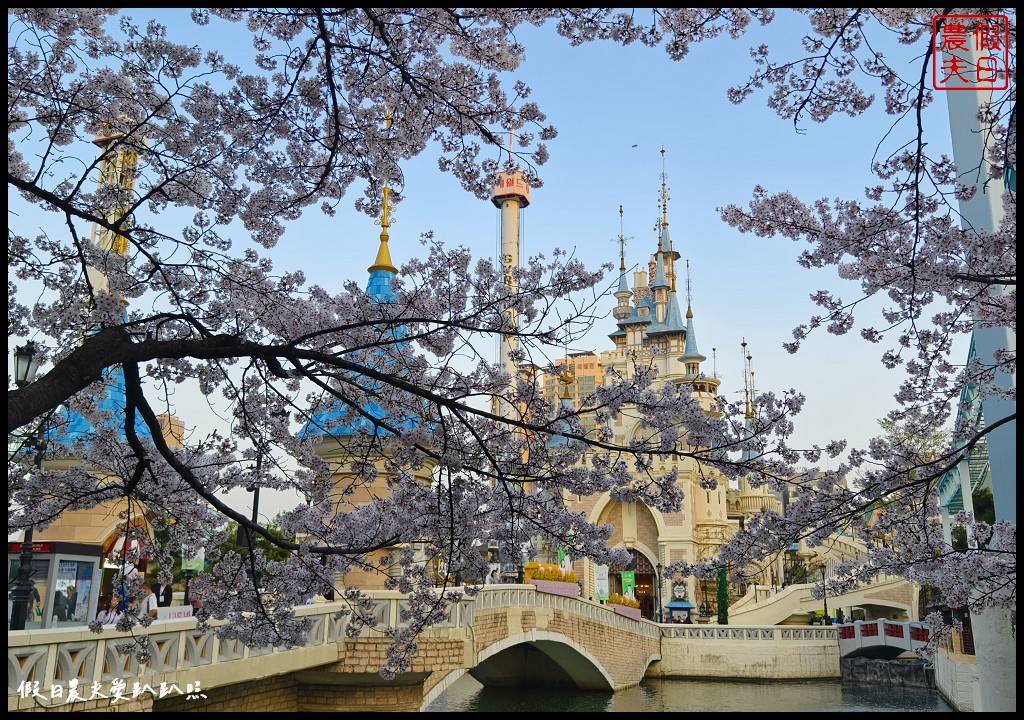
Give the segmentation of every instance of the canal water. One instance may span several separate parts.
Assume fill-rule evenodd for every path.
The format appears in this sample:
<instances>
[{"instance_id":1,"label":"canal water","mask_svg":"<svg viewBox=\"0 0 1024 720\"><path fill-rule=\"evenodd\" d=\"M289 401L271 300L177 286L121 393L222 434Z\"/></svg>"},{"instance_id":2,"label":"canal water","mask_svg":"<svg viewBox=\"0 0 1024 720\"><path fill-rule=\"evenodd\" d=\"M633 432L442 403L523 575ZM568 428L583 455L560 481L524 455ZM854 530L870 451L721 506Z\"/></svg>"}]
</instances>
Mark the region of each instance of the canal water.
<instances>
[{"instance_id":1,"label":"canal water","mask_svg":"<svg viewBox=\"0 0 1024 720\"><path fill-rule=\"evenodd\" d=\"M639 686L615 693L605 693L550 689L514 688L485 688L466 674L445 691L424 710L430 712L721 712L741 711L762 712L879 712L896 711L919 712L954 712L937 691L915 688L871 685L831 680L742 682L738 681L656 679L646 680Z\"/></svg>"}]
</instances>

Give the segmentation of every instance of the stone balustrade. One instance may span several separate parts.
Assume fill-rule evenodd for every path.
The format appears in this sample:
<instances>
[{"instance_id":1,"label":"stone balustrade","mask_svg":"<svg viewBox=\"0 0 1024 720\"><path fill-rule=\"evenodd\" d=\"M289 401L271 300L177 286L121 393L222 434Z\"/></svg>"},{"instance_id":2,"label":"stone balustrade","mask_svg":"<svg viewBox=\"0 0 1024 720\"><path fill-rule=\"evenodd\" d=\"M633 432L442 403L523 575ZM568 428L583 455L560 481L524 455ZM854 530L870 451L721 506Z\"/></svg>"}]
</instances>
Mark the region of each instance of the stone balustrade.
<instances>
[{"instance_id":1,"label":"stone balustrade","mask_svg":"<svg viewBox=\"0 0 1024 720\"><path fill-rule=\"evenodd\" d=\"M297 617L309 619L305 645L292 648L249 648L239 640L218 638L215 631L198 632L194 618L161 620L132 634L106 629L100 635L83 628L9 632L9 711L45 708L61 704L50 695L56 689L75 689L81 704L73 709L168 710L200 709L186 698L211 695L203 711L252 710L299 711L391 703L396 709L416 709L466 671L482 678L513 671L565 673L580 687L615 690L637 684L645 677L710 677L712 667L732 677L837 677L841 626L767 626L663 625L622 616L609 607L591 601L538 591L533 585L490 585L452 605L444 621L422 633L411 672L391 683L382 682L376 671L385 660L388 642L382 630L401 626L407 599L398 592L377 591L369 594L377 625L349 637L343 601L296 607ZM144 642L149 657L143 661L125 645ZM525 651L533 652L530 662L518 669L509 665ZM886 638L895 639L897 623L879 628ZM164 688L178 692L176 697L163 697ZM108 698L115 687L120 696Z\"/></svg>"}]
</instances>

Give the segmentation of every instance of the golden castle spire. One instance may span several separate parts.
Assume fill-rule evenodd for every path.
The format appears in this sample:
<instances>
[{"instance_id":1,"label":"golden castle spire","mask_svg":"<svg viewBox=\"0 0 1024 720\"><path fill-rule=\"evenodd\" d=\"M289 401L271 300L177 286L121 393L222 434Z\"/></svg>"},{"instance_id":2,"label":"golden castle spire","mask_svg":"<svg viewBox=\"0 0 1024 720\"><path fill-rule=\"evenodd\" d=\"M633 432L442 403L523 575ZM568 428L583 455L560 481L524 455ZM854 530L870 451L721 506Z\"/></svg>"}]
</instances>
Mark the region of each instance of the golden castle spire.
<instances>
[{"instance_id":1,"label":"golden castle spire","mask_svg":"<svg viewBox=\"0 0 1024 720\"><path fill-rule=\"evenodd\" d=\"M391 260L388 243L389 239L388 229L393 222L391 218L390 189L388 180L386 178L383 190L383 200L381 217L379 223L382 228L380 235L380 245L373 265L368 268L368 272L385 271L398 273ZM386 110L385 117L385 130L389 133L385 141L385 146L390 136L390 130L392 125L393 117L390 110Z\"/></svg>"},{"instance_id":2,"label":"golden castle spire","mask_svg":"<svg viewBox=\"0 0 1024 720\"><path fill-rule=\"evenodd\" d=\"M138 162L138 152L121 142L125 137L124 133L111 130L108 125L108 130L105 134L94 138L93 142L102 152L99 164L99 177L98 184L100 188L113 187L118 188L120 201L105 211L106 218L111 224L123 221L128 212L132 199ZM105 228L101 228L94 223L92 229L92 240L94 244L112 253L123 255L127 253L128 245L126 236Z\"/></svg>"},{"instance_id":3,"label":"golden castle spire","mask_svg":"<svg viewBox=\"0 0 1024 720\"><path fill-rule=\"evenodd\" d=\"M666 149L662 146L661 151L662 159L661 188L659 200L658 241L658 252L663 258L666 276L671 292L676 292L677 276L675 261L680 260L680 255L675 249L669 234L669 225L667 213L670 197L667 182L667 175L665 157Z\"/></svg>"},{"instance_id":4,"label":"golden castle spire","mask_svg":"<svg viewBox=\"0 0 1024 720\"><path fill-rule=\"evenodd\" d=\"M566 368L563 372L558 375L558 380L562 387L561 399L570 399L569 391L569 387L575 380L574 375L570 367L568 348L569 328L569 321L566 321L563 339L563 344L564 360Z\"/></svg>"},{"instance_id":5,"label":"golden castle spire","mask_svg":"<svg viewBox=\"0 0 1024 720\"><path fill-rule=\"evenodd\" d=\"M135 180L138 170L138 152L125 141L126 135L106 124L104 134L96 136L92 141L100 150L98 188L115 191L115 199L110 202L110 206L100 211L108 223L124 229L130 226L131 220L130 211L135 199L134 194ZM124 234L93 222L91 229L91 242L101 249L112 254L124 256L128 251L128 240ZM94 292L109 291L109 281L104 271L97 267L87 266L86 274ZM119 300L124 307L128 305L127 299L118 294ZM121 116L123 120L130 121L126 116Z\"/></svg>"},{"instance_id":6,"label":"golden castle spire","mask_svg":"<svg viewBox=\"0 0 1024 720\"><path fill-rule=\"evenodd\" d=\"M574 377L571 371L567 369L558 376L559 383L562 385L561 399L570 399L569 387L574 381Z\"/></svg>"}]
</instances>

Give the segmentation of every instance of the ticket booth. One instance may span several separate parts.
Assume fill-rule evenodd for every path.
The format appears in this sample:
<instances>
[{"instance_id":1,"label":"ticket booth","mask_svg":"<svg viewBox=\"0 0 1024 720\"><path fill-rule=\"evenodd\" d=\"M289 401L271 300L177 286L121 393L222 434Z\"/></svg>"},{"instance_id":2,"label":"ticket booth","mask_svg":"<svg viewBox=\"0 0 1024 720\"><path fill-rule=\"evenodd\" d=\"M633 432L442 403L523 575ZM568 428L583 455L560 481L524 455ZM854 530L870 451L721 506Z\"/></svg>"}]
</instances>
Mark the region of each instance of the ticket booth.
<instances>
[{"instance_id":1,"label":"ticket booth","mask_svg":"<svg viewBox=\"0 0 1024 720\"><path fill-rule=\"evenodd\" d=\"M695 608L693 604L686 601L673 600L666 605L666 611L665 620L667 623L680 624L692 624L692 614Z\"/></svg>"},{"instance_id":2,"label":"ticket booth","mask_svg":"<svg viewBox=\"0 0 1024 720\"><path fill-rule=\"evenodd\" d=\"M695 605L689 602L687 598L688 594L685 582L680 581L674 583L672 587L672 599L665 607L665 622L676 624L692 624Z\"/></svg>"},{"instance_id":3,"label":"ticket booth","mask_svg":"<svg viewBox=\"0 0 1024 720\"><path fill-rule=\"evenodd\" d=\"M30 601L25 629L84 626L95 617L100 592L99 581L102 548L98 545L68 542L34 542L32 546L32 578L36 592ZM10 624L12 607L11 594L20 567L22 546L21 542L8 542L9 577L8 584L8 624Z\"/></svg>"}]
</instances>

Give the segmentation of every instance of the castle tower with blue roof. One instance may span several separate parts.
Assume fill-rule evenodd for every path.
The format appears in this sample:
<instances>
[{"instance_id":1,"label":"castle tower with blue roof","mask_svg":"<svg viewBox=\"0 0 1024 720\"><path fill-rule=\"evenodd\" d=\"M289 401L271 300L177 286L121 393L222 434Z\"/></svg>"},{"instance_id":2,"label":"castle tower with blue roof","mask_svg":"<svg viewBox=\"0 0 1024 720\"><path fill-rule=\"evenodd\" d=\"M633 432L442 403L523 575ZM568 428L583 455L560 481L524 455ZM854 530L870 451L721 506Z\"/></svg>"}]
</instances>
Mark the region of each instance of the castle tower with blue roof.
<instances>
[{"instance_id":1,"label":"castle tower with blue roof","mask_svg":"<svg viewBox=\"0 0 1024 720\"><path fill-rule=\"evenodd\" d=\"M657 367L659 379L678 384L685 382L691 391L707 401L707 410L717 393L719 382L717 377L702 372L701 365L706 359L697 349L689 274L687 278L687 311L685 317L681 311L677 291L677 265L680 255L675 249L669 230L668 211L669 198L666 177L663 169L658 225L657 249L650 259L648 271L636 270L632 291L627 284L624 251L625 240L620 231L620 273L618 286L614 294L617 302L612 315L617 319L617 329L608 336L614 343L613 350L601 354L602 367L626 370L629 363L640 359Z\"/></svg>"},{"instance_id":2,"label":"castle tower with blue roof","mask_svg":"<svg viewBox=\"0 0 1024 720\"><path fill-rule=\"evenodd\" d=\"M331 495L336 513L350 512L391 495L388 480L393 470L388 467L387 447L391 431L377 422L399 429L411 429L421 422L413 409L399 417L392 417L376 402L369 400L357 409L329 396L322 409L314 414L299 432L299 436L314 440L316 453L330 466ZM372 304L390 304L398 299L392 284L398 272L391 259L388 231L392 223L389 185L385 182L378 249L374 262L368 269L369 276L365 292ZM386 575L372 569L381 567L380 560L395 548L386 548L367 555L362 565L338 579L337 586L349 585L369 590L385 588ZM385 348L367 350L353 359L384 370L395 362ZM433 463L429 462L412 473L418 482L429 483L432 479ZM372 480L366 480L352 465L372 463L376 471ZM401 346L405 329L398 327L390 330L385 337L396 346ZM354 376L353 385L362 385L372 396L374 381L370 378Z\"/></svg>"},{"instance_id":3,"label":"castle tower with blue roof","mask_svg":"<svg viewBox=\"0 0 1024 720\"><path fill-rule=\"evenodd\" d=\"M83 625L95 615L101 588L109 588L113 577L124 562L126 548L142 548L144 557L151 516L148 508L133 503L129 509L131 518L122 517L125 505L116 501L105 501L87 509L69 509L50 525L34 533L34 542L75 547L75 559L60 562L76 575L79 604L70 623ZM100 432L111 433L121 442L126 442L126 387L124 373L119 365L103 371L101 387L94 400L103 418L94 423L66 406L61 407L45 430L45 467L59 472L83 463L75 451L95 443ZM127 214L134 201L134 182L138 154L124 139L124 135L115 132L96 137L93 142L101 151L98 163L100 188L114 189L110 196L118 199L103 211L111 226L131 222ZM128 253L128 240L122 233L93 224L90 241L112 257ZM184 427L176 416L160 414L161 436L170 448L181 448L184 437ZM109 278L101 266L85 268L89 284L95 294L111 292ZM133 428L136 436L144 442L154 440L150 429L137 414ZM51 627L53 615L46 613L42 619L27 623L26 628ZM43 588L47 602L51 593L47 589L48 576L41 575L34 581ZM56 567L53 556L43 551L41 561ZM126 315L127 301L120 297L122 323ZM125 542L125 532L128 525L137 536ZM96 332L98 328L92 327L85 332Z\"/></svg>"},{"instance_id":4,"label":"castle tower with blue roof","mask_svg":"<svg viewBox=\"0 0 1024 720\"><path fill-rule=\"evenodd\" d=\"M596 353L567 353L568 377L574 384L575 407L584 407L588 393L578 379L592 374L599 385L609 376L630 377L643 367L655 370L654 390L670 390L693 397L706 414L715 416L721 380L713 368L706 368L707 358L698 347L692 282L686 262L686 311L682 313L679 292L680 257L669 231L669 197L662 150L661 190L655 252L635 268L631 288L625 258L625 236L621 228L623 211L620 205L619 272L612 315L617 325L609 335L611 349ZM626 548L633 554L635 587L645 617L654 619L658 605L664 606L674 594L683 590L659 581L658 566L712 556L738 527L743 515L756 513L763 505L778 508L778 500L765 488L751 489L748 482L732 489L721 475L714 490L706 482L717 472L693 459L654 455L654 474L675 470L686 497L678 512L660 512L641 502L620 502L607 493L586 497L567 497L569 509L582 513L593 523L615 527L611 545ZM623 446L654 440L652 430L643 426L636 415L625 409L610 420L614 444ZM572 410L564 377L545 379L544 392L558 412L559 426L549 445L565 443L563 418ZM621 592L621 581L614 571L596 567L590 561L580 559L574 568L587 596L605 583L596 581L599 573L608 573L609 592ZM700 602L705 601L692 577L685 582L686 595ZM687 450L688 437L682 436L675 442L678 449ZM588 429L586 411L579 417L585 433ZM642 482L643 472L637 472L638 482ZM773 573L764 567L765 578ZM782 577L781 564L775 574Z\"/></svg>"},{"instance_id":5,"label":"castle tower with blue roof","mask_svg":"<svg viewBox=\"0 0 1024 720\"><path fill-rule=\"evenodd\" d=\"M121 142L124 136L118 132L94 138L93 142L102 152L99 164L99 185L115 187L121 201L105 211L106 218L111 224L125 223L137 165L137 152ZM116 366L103 373L105 389L98 400L98 409L107 414L105 424L118 433L121 440L125 440L126 391L123 370ZM76 442L88 442L98 430L79 413L63 409L55 427L51 429L47 441L54 447L69 451ZM101 249L115 255L125 255L128 249L127 239L121 234L93 223L90 240ZM88 266L85 271L94 293L109 293L108 278L101 268ZM138 437L153 440L148 426L137 415L134 429ZM122 297L121 303L125 308L128 302ZM174 421L165 416L161 420Z\"/></svg>"}]
</instances>

